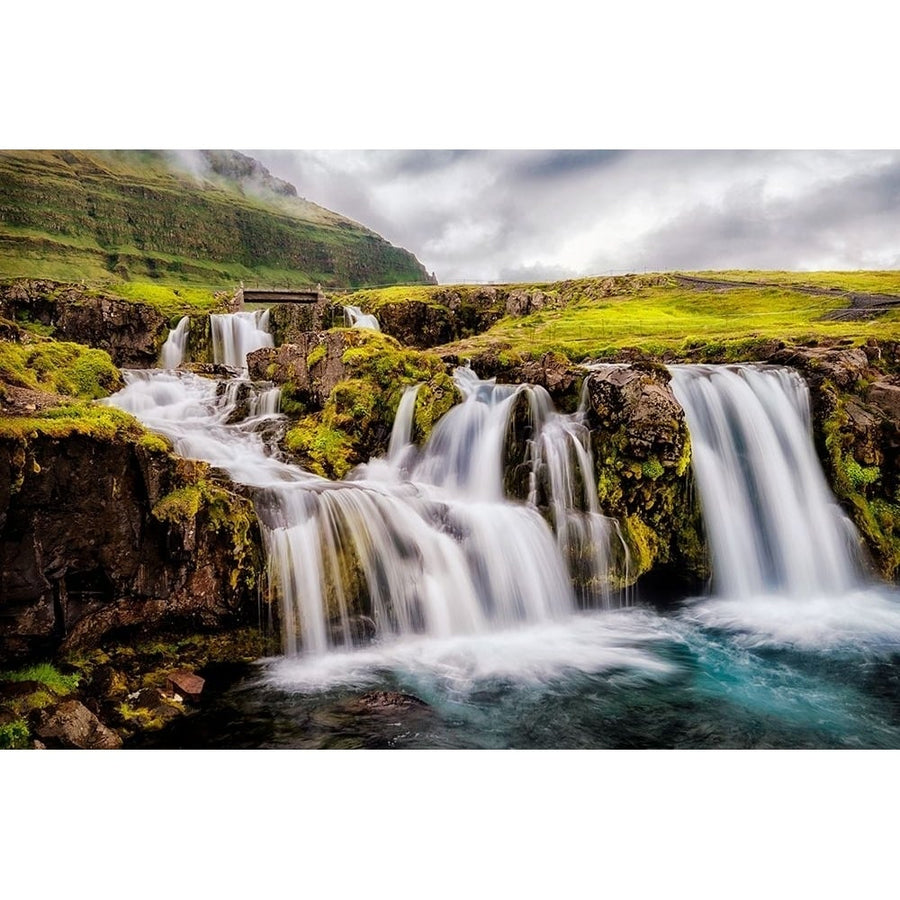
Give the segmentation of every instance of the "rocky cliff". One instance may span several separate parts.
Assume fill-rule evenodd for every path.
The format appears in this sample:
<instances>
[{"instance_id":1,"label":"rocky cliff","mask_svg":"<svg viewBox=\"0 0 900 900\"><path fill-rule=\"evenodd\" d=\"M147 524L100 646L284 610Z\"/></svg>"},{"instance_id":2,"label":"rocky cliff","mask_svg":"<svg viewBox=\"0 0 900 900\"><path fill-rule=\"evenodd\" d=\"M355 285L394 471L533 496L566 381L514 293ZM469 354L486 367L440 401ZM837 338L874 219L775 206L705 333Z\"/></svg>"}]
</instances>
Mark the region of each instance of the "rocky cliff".
<instances>
[{"instance_id":1,"label":"rocky cliff","mask_svg":"<svg viewBox=\"0 0 900 900\"><path fill-rule=\"evenodd\" d=\"M6 661L97 643L111 633L146 633L168 627L215 628L259 621L257 588L261 575L260 539L252 503L212 477L207 465L174 457L161 439L145 434L120 414L113 429L67 427L64 420L51 420L56 427L44 430L39 420L7 419L0 436L0 660Z\"/></svg>"}]
</instances>

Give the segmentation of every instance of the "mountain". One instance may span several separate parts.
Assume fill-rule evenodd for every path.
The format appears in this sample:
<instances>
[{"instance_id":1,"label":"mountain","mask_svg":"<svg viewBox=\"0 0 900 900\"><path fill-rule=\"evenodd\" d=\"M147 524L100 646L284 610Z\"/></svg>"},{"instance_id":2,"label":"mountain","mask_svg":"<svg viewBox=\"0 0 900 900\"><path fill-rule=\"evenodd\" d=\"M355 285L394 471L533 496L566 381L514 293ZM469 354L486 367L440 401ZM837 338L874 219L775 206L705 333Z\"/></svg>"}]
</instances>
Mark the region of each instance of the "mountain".
<instances>
[{"instance_id":1,"label":"mountain","mask_svg":"<svg viewBox=\"0 0 900 900\"><path fill-rule=\"evenodd\" d=\"M222 288L239 281L268 287L310 285L341 287L429 282L433 280L412 253L394 246L369 229L298 196L295 186L274 177L260 162L234 151L0 151L0 278L25 276L104 283L132 280Z\"/></svg>"}]
</instances>

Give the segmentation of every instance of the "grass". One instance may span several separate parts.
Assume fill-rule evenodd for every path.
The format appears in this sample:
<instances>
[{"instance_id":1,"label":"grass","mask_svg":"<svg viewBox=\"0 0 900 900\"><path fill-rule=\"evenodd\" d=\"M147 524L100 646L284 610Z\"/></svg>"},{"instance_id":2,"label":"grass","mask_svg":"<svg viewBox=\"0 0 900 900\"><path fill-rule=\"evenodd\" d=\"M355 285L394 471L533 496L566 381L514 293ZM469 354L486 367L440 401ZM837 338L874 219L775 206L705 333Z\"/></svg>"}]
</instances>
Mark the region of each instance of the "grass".
<instances>
[{"instance_id":1,"label":"grass","mask_svg":"<svg viewBox=\"0 0 900 900\"><path fill-rule=\"evenodd\" d=\"M740 350L758 341L771 340L848 339L859 344L871 337L900 338L900 308L871 321L831 321L825 316L848 305L842 297L804 294L786 287L755 287L705 291L680 286L672 277L657 285L640 287L636 292L591 299L576 296L564 306L519 318L505 317L487 332L446 347L464 356L508 344L512 350L535 356L552 350L562 352L574 360L612 355L626 348L636 348L656 355L689 356L691 351L702 347Z\"/></svg>"},{"instance_id":2,"label":"grass","mask_svg":"<svg viewBox=\"0 0 900 900\"><path fill-rule=\"evenodd\" d=\"M341 287L425 280L425 270L409 252L394 246L362 226L300 198L254 196L239 183L215 176L196 178L170 167L161 152L0 151L0 277L38 277L109 285L115 281L141 281L221 290L260 280L264 286L309 286L317 283Z\"/></svg>"},{"instance_id":3,"label":"grass","mask_svg":"<svg viewBox=\"0 0 900 900\"><path fill-rule=\"evenodd\" d=\"M35 664L19 669L0 672L0 681L11 682L37 682L46 686L59 695L65 695L72 692L77 688L80 678L77 674L65 675L49 662Z\"/></svg>"},{"instance_id":4,"label":"grass","mask_svg":"<svg viewBox=\"0 0 900 900\"><path fill-rule=\"evenodd\" d=\"M900 295L900 271L856 271L810 272L729 270L720 272L712 271L685 273L693 276L721 280L736 280L762 282L783 285L807 285L816 287L837 288L843 290Z\"/></svg>"},{"instance_id":5,"label":"grass","mask_svg":"<svg viewBox=\"0 0 900 900\"><path fill-rule=\"evenodd\" d=\"M151 305L169 319L190 313L199 314L224 311L226 307L223 298L210 289L199 287L191 287L145 282L125 282L119 281L111 284L108 289L111 294L124 299Z\"/></svg>"}]
</instances>

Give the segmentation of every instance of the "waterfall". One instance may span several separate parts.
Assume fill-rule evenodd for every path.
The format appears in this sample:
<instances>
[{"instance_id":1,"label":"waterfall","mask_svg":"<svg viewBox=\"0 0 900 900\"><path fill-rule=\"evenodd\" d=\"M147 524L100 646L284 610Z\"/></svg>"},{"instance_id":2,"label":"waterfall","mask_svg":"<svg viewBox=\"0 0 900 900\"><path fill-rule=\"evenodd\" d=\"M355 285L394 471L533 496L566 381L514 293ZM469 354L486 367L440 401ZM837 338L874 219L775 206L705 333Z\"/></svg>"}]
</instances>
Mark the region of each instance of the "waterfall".
<instances>
[{"instance_id":1,"label":"waterfall","mask_svg":"<svg viewBox=\"0 0 900 900\"><path fill-rule=\"evenodd\" d=\"M223 365L246 372L246 358L248 353L261 348L274 346L272 337L269 333L269 309L227 314L212 314L210 318L212 335L214 363Z\"/></svg>"},{"instance_id":2,"label":"waterfall","mask_svg":"<svg viewBox=\"0 0 900 900\"><path fill-rule=\"evenodd\" d=\"M280 597L285 651L314 653L351 645L375 632L382 641L414 634L441 637L484 632L557 619L583 606L607 606L609 523L590 501L593 472L587 435L577 418L558 415L542 388L484 383L467 370L458 370L456 378L467 398L439 421L417 460L404 469L396 459L374 461L341 482L332 482L270 457L260 436L250 429L228 424L235 400L212 381L184 372L126 372L126 388L109 401L139 417L149 427L169 436L180 455L203 459L226 470L235 481L251 486L263 531L270 577ZM530 499L510 501L502 489L506 436L517 401L526 403L531 434L517 463L529 472ZM395 423L395 449L407 444L415 393L407 390ZM547 518L537 505L539 496L546 499Z\"/></svg>"},{"instance_id":3,"label":"waterfall","mask_svg":"<svg viewBox=\"0 0 900 900\"><path fill-rule=\"evenodd\" d=\"M402 457L406 449L412 443L412 436L416 401L421 384L406 387L399 404L391 434L388 451L388 459L392 462L398 462Z\"/></svg>"},{"instance_id":4,"label":"waterfall","mask_svg":"<svg viewBox=\"0 0 900 900\"><path fill-rule=\"evenodd\" d=\"M250 417L269 416L276 415L280 412L281 398L281 389L277 386L257 391L250 399Z\"/></svg>"},{"instance_id":5,"label":"waterfall","mask_svg":"<svg viewBox=\"0 0 900 900\"><path fill-rule=\"evenodd\" d=\"M377 318L373 315L363 313L360 307L356 306L344 306L343 309L347 325L354 328L369 329L377 331L381 330Z\"/></svg>"},{"instance_id":6,"label":"waterfall","mask_svg":"<svg viewBox=\"0 0 900 900\"><path fill-rule=\"evenodd\" d=\"M838 596L862 583L862 573L855 530L830 493L812 443L809 396L805 381L793 370L763 365L705 366L670 366L673 391L685 410L693 448L693 466L710 543L717 595L734 599L777 595L798 598Z\"/></svg>"},{"instance_id":7,"label":"waterfall","mask_svg":"<svg viewBox=\"0 0 900 900\"><path fill-rule=\"evenodd\" d=\"M175 369L184 362L190 326L190 319L187 315L180 319L175 329L170 331L162 347L159 364L162 369Z\"/></svg>"}]
</instances>

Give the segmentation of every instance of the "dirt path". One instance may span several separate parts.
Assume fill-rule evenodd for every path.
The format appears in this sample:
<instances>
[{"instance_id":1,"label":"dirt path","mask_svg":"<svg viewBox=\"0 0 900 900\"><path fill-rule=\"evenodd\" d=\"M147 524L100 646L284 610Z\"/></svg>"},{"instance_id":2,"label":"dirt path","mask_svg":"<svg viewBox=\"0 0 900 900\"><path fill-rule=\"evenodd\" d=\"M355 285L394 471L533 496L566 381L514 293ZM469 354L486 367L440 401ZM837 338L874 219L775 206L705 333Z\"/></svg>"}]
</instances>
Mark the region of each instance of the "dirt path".
<instances>
[{"instance_id":1,"label":"dirt path","mask_svg":"<svg viewBox=\"0 0 900 900\"><path fill-rule=\"evenodd\" d=\"M855 320L872 318L900 305L900 296L888 294L859 292L837 288L778 282L739 280L721 280L702 278L684 275L674 275L675 280L682 285L700 290L717 289L732 289L736 287L777 287L796 291L801 293L846 299L849 303L848 307L831 312L826 318L834 320Z\"/></svg>"}]
</instances>

